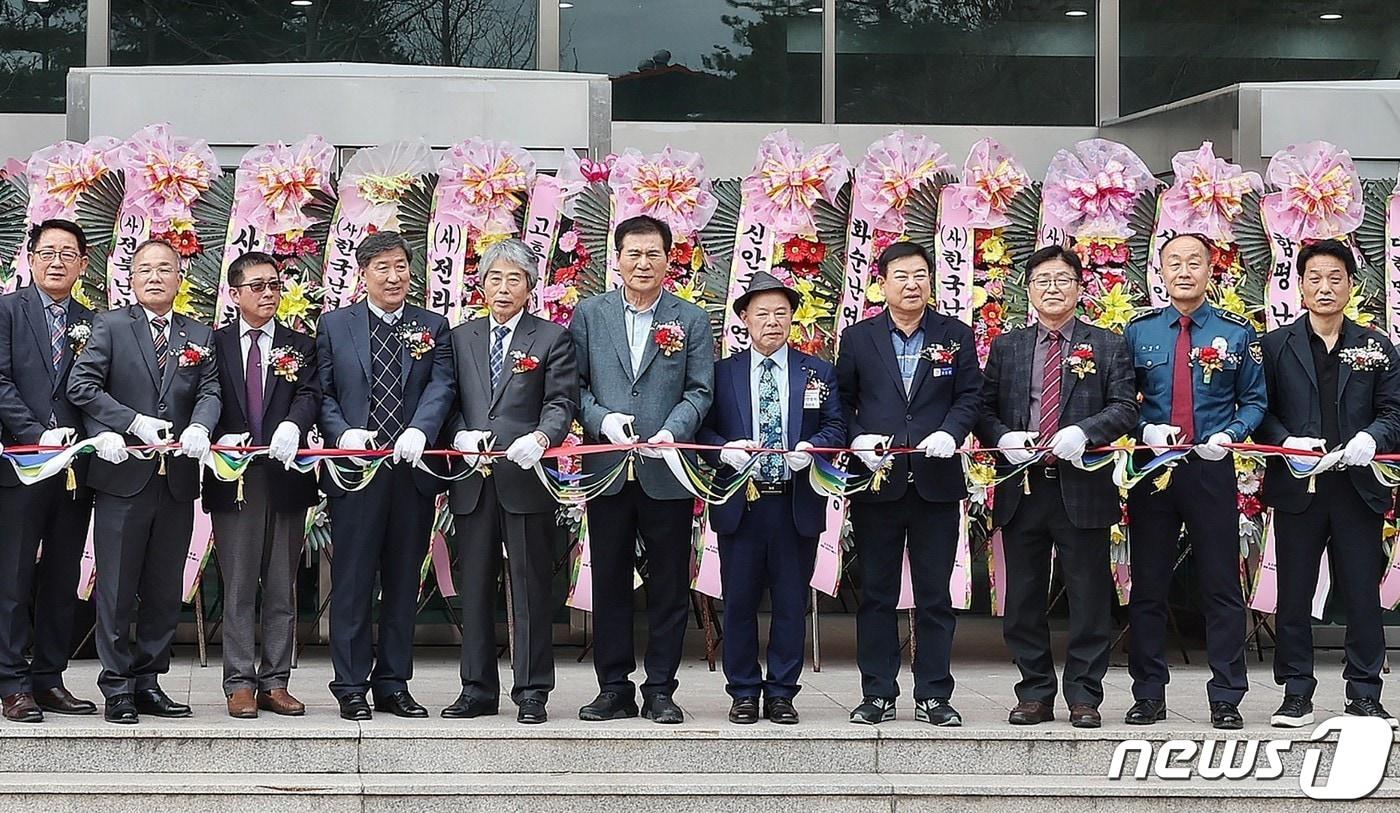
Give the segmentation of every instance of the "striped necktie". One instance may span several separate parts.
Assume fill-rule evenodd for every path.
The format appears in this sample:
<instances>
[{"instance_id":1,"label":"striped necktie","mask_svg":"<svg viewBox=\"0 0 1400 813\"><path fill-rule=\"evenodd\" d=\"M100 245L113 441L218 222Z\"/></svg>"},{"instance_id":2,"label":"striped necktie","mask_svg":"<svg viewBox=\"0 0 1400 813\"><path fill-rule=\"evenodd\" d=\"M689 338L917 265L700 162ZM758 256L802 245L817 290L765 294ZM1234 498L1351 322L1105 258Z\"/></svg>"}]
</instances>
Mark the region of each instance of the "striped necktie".
<instances>
[{"instance_id":1,"label":"striped necktie","mask_svg":"<svg viewBox=\"0 0 1400 813\"><path fill-rule=\"evenodd\" d=\"M1047 445L1051 437L1058 431L1060 420L1062 370L1064 337L1059 331L1051 331L1045 340L1048 344L1045 353L1040 404L1039 429L1038 444ZM1055 462L1053 455L1047 455L1044 459L1047 464Z\"/></svg>"},{"instance_id":2,"label":"striped necktie","mask_svg":"<svg viewBox=\"0 0 1400 813\"><path fill-rule=\"evenodd\" d=\"M52 360L53 366L56 372L60 369L63 353L63 345L66 329L66 308L63 304L53 303L48 306L51 323L51 338Z\"/></svg>"}]
</instances>

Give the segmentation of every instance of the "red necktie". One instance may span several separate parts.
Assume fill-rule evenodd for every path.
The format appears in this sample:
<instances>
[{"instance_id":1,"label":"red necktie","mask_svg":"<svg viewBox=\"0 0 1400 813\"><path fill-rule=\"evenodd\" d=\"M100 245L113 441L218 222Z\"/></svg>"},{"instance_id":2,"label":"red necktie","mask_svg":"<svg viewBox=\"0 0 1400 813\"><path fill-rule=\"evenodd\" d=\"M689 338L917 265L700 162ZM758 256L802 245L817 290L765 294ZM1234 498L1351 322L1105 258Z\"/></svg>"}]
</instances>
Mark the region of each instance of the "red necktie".
<instances>
[{"instance_id":1,"label":"red necktie","mask_svg":"<svg viewBox=\"0 0 1400 813\"><path fill-rule=\"evenodd\" d=\"M1193 396L1193 379L1191 371L1191 361L1190 316L1182 315L1179 320L1180 329L1175 348L1172 383L1171 424L1181 429L1182 435L1178 440L1182 443L1189 443L1194 440L1195 434Z\"/></svg>"},{"instance_id":2,"label":"red necktie","mask_svg":"<svg viewBox=\"0 0 1400 813\"><path fill-rule=\"evenodd\" d=\"M1060 420L1060 403L1063 360L1063 335L1058 331L1051 331L1047 337L1048 346L1045 352L1040 407L1038 445L1047 445L1058 429ZM1055 462L1054 456L1047 454L1043 460L1047 465Z\"/></svg>"}]
</instances>

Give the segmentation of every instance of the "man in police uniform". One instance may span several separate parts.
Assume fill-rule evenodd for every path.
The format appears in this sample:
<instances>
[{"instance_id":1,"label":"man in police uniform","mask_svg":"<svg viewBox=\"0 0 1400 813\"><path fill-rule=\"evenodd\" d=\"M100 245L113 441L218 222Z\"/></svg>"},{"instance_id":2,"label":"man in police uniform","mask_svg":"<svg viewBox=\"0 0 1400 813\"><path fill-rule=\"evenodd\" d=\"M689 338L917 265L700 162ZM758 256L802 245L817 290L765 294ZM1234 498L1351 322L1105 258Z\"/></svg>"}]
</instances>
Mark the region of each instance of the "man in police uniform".
<instances>
[{"instance_id":1,"label":"man in police uniform","mask_svg":"<svg viewBox=\"0 0 1400 813\"><path fill-rule=\"evenodd\" d=\"M1207 689L1213 727L1236 730L1244 725L1238 706L1247 688L1245 661L1245 605L1241 587L1236 477L1227 444L1243 442L1265 415L1266 395L1260 349L1255 331L1245 319L1214 307L1205 300L1210 274L1210 246L1204 237L1185 233L1164 244L1161 265L1171 304L1137 317L1125 329L1141 400L1139 434L1142 444L1158 448L1175 444L1196 444L1193 450L1173 466L1167 486L1158 490L1155 476L1132 490L1128 497L1133 583L1129 609L1131 629L1129 664L1135 702L1124 719L1128 724L1147 725L1166 718L1165 686L1169 679L1165 653L1167 598L1183 521L1188 531L1205 614L1208 657L1212 673Z\"/></svg>"}]
</instances>

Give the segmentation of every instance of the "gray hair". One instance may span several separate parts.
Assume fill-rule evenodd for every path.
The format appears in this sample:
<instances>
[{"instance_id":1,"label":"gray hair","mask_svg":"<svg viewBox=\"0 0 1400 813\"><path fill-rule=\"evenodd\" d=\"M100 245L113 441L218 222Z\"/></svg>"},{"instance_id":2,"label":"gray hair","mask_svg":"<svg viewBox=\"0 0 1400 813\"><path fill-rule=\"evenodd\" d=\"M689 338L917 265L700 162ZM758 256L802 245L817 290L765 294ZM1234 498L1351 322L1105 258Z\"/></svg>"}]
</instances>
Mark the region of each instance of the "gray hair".
<instances>
[{"instance_id":1,"label":"gray hair","mask_svg":"<svg viewBox=\"0 0 1400 813\"><path fill-rule=\"evenodd\" d=\"M398 231L379 231L364 238L355 249L355 256L357 264L361 269L366 269L377 256L400 249L411 264L413 256L412 248Z\"/></svg>"},{"instance_id":2,"label":"gray hair","mask_svg":"<svg viewBox=\"0 0 1400 813\"><path fill-rule=\"evenodd\" d=\"M478 264L480 277L484 280L486 275L498 261L526 272L529 286L533 288L538 282L537 256L534 250L522 240L515 238L508 238L492 245L484 252Z\"/></svg>"}]
</instances>

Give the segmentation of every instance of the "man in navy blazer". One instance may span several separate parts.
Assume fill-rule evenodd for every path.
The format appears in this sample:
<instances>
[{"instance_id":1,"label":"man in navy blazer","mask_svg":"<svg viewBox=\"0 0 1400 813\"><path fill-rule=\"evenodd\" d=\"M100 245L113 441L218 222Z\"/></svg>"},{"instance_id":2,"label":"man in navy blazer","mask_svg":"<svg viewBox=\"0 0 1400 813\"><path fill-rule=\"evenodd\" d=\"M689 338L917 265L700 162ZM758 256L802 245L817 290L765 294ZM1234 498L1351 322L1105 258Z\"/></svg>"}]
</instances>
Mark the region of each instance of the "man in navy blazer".
<instances>
[{"instance_id":1,"label":"man in navy blazer","mask_svg":"<svg viewBox=\"0 0 1400 813\"><path fill-rule=\"evenodd\" d=\"M455 397L448 323L443 317L405 302L410 283L411 248L397 232L383 231L366 237L355 250L368 299L321 316L316 344L322 391L320 426L327 443L342 449L362 450L392 443L393 456L365 488L349 494L327 479L322 483L329 499L334 556L331 564L330 644L335 677L330 685L344 719L367 720L373 716L365 694L373 689L376 709L402 717L426 718L427 712L407 691L412 673L412 646L421 568L428 549L436 494L446 490L446 482L416 469L429 438L438 439ZM380 588L377 660L370 622L377 575ZM440 458L425 462L436 469Z\"/></svg>"},{"instance_id":2,"label":"man in navy blazer","mask_svg":"<svg viewBox=\"0 0 1400 813\"><path fill-rule=\"evenodd\" d=\"M715 399L697 435L698 443L724 448L705 456L729 477L748 464L753 448L792 450L784 454L760 453L753 500L742 491L709 511L711 526L718 537L724 598L724 669L732 702L729 718L732 723L751 724L758 720L760 692L764 700L762 716L782 725L800 722L792 701L799 690L805 640L804 620L818 537L825 528L825 500L812 489L805 470L812 464L810 449L840 447L846 440L833 366L786 345L800 295L766 272L758 272L732 307L746 324L752 347L716 364ZM758 658L758 608L765 586L771 597L767 679L763 677Z\"/></svg>"},{"instance_id":3,"label":"man in navy blazer","mask_svg":"<svg viewBox=\"0 0 1400 813\"><path fill-rule=\"evenodd\" d=\"M949 702L954 685L949 663L955 620L949 589L958 538L959 504L967 495L962 463L955 453L979 418L981 377L970 326L929 309L932 264L928 253L915 242L897 242L883 252L876 263L887 304L887 312L852 325L843 335L836 368L852 448L867 468L880 471L881 485L851 497L851 518L858 564L862 577L862 598L857 617L857 658L862 677L863 700L851 714L852 723L873 724L894 718L900 650L896 611L903 553L907 542L915 604L916 653L914 661L915 720L940 725L961 725L961 717ZM915 453L884 456L883 449L916 449Z\"/></svg>"}]
</instances>

